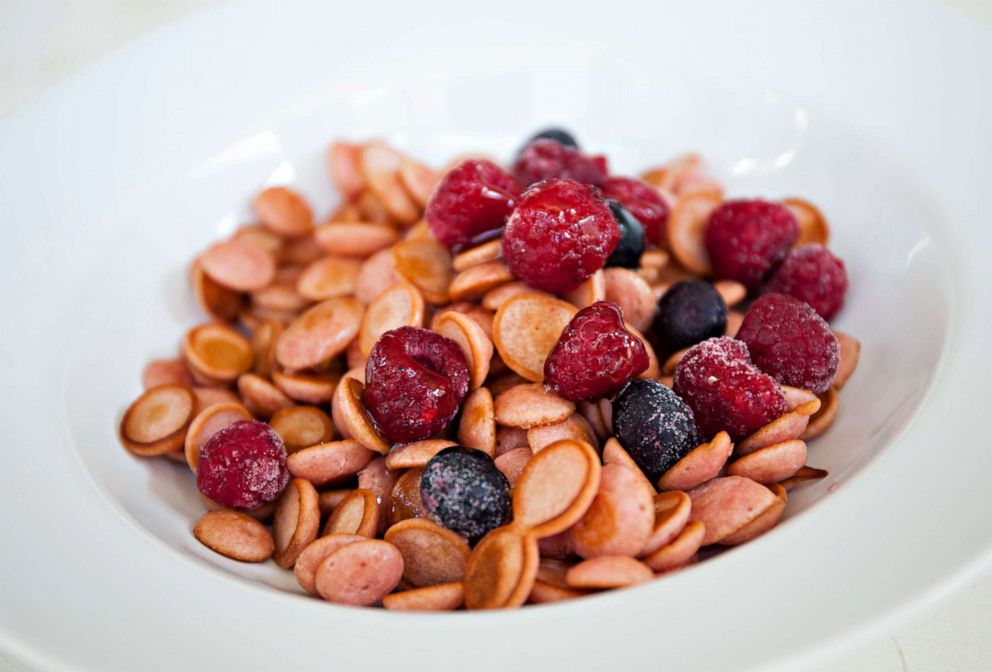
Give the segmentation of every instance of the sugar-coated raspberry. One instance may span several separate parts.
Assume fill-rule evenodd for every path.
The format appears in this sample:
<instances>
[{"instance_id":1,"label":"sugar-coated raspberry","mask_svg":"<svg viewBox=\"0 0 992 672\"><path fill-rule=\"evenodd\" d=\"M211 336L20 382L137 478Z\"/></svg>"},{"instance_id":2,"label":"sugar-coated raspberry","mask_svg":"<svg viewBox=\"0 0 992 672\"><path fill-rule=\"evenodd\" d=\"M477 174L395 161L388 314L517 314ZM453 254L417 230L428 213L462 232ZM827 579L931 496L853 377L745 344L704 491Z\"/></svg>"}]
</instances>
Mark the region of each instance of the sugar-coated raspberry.
<instances>
[{"instance_id":1,"label":"sugar-coated raspberry","mask_svg":"<svg viewBox=\"0 0 992 672\"><path fill-rule=\"evenodd\" d=\"M787 255L779 268L765 287L764 292L788 294L809 304L826 320L830 320L843 306L848 281L844 263L823 246L818 244L806 244L792 248Z\"/></svg>"},{"instance_id":2,"label":"sugar-coated raspberry","mask_svg":"<svg viewBox=\"0 0 992 672\"><path fill-rule=\"evenodd\" d=\"M620 235L619 242L607 260L606 267L613 267L638 268L645 245L644 227L618 200L607 200L619 228Z\"/></svg>"},{"instance_id":3,"label":"sugar-coated raspberry","mask_svg":"<svg viewBox=\"0 0 992 672\"><path fill-rule=\"evenodd\" d=\"M464 354L455 342L427 329L415 327L402 327L383 334L373 347L366 365L365 405L383 436L392 442L407 442L425 439L445 429L456 415L467 393L469 384L469 372Z\"/></svg>"},{"instance_id":4,"label":"sugar-coated raspberry","mask_svg":"<svg viewBox=\"0 0 992 672\"><path fill-rule=\"evenodd\" d=\"M711 260L714 276L719 279L731 279L742 283L750 290L757 289L763 280L781 263L798 234L798 226L795 216L783 205L758 199L726 201L710 215L705 231L705 246Z\"/></svg>"},{"instance_id":5,"label":"sugar-coated raspberry","mask_svg":"<svg viewBox=\"0 0 992 672\"><path fill-rule=\"evenodd\" d=\"M503 257L513 274L532 287L554 293L563 294L573 290L584 280L603 267L619 241L620 233L613 215L598 188L567 179L548 179L525 190L506 226L502 242Z\"/></svg>"},{"instance_id":6,"label":"sugar-coated raspberry","mask_svg":"<svg viewBox=\"0 0 992 672\"><path fill-rule=\"evenodd\" d=\"M677 364L673 388L691 407L703 438L708 439L720 431L726 431L736 441L751 434L786 411L786 404L781 389L772 377L763 373L751 362L747 347L743 342L726 337L708 339L692 347Z\"/></svg>"},{"instance_id":7,"label":"sugar-coated raspberry","mask_svg":"<svg viewBox=\"0 0 992 672\"><path fill-rule=\"evenodd\" d=\"M526 146L517 157L512 167L513 174L522 186L527 186L548 178L559 178L572 179L580 182L597 185L603 182L607 176L605 158L600 156L589 156L576 149L551 139L538 139Z\"/></svg>"},{"instance_id":8,"label":"sugar-coated raspberry","mask_svg":"<svg viewBox=\"0 0 992 672\"><path fill-rule=\"evenodd\" d=\"M215 433L201 448L196 471L196 484L202 494L223 506L242 509L251 509L278 498L289 481L290 476L286 463L286 448L280 436L267 424L253 420L244 420L229 426Z\"/></svg>"},{"instance_id":9,"label":"sugar-coated raspberry","mask_svg":"<svg viewBox=\"0 0 992 672\"><path fill-rule=\"evenodd\" d=\"M623 321L622 311L615 303L599 301L581 310L572 318L547 358L544 366L545 382L561 396L572 401L584 400L610 396L648 368L649 362L645 347L640 338L628 331Z\"/></svg>"},{"instance_id":10,"label":"sugar-coated raspberry","mask_svg":"<svg viewBox=\"0 0 992 672\"><path fill-rule=\"evenodd\" d=\"M430 517L442 525L474 542L491 530L509 522L511 518L510 484L506 477L495 465L492 458L478 450L457 446L443 449L427 463L420 477L420 494L422 502Z\"/></svg>"},{"instance_id":11,"label":"sugar-coated raspberry","mask_svg":"<svg viewBox=\"0 0 992 672\"><path fill-rule=\"evenodd\" d=\"M736 337L747 345L752 361L762 370L783 384L809 389L818 394L827 391L836 374L839 361L839 343L826 322L809 304L786 294L771 293L761 297L752 304L747 312Z\"/></svg>"},{"instance_id":12,"label":"sugar-coated raspberry","mask_svg":"<svg viewBox=\"0 0 992 672\"><path fill-rule=\"evenodd\" d=\"M471 159L463 162L445 176L435 190L426 209L425 216L432 233L437 240L450 247L463 246L503 227L521 191L520 186L511 175L489 160Z\"/></svg>"},{"instance_id":13,"label":"sugar-coated raspberry","mask_svg":"<svg viewBox=\"0 0 992 672\"><path fill-rule=\"evenodd\" d=\"M698 445L697 430L692 410L675 392L655 380L637 380L628 385L612 404L612 422L615 435L621 444L643 471L653 480L661 475Z\"/></svg>"},{"instance_id":14,"label":"sugar-coated raspberry","mask_svg":"<svg viewBox=\"0 0 992 672\"><path fill-rule=\"evenodd\" d=\"M638 179L627 177L610 177L600 185L605 195L609 198L620 201L644 227L646 240L657 245L664 235L669 214L669 206L659 192L649 185Z\"/></svg>"},{"instance_id":15,"label":"sugar-coated raspberry","mask_svg":"<svg viewBox=\"0 0 992 672\"><path fill-rule=\"evenodd\" d=\"M727 321L727 308L723 299L710 282L702 280L692 279L676 283L669 288L659 301L658 311L653 326L654 333L665 351L675 351L724 333Z\"/></svg>"}]
</instances>

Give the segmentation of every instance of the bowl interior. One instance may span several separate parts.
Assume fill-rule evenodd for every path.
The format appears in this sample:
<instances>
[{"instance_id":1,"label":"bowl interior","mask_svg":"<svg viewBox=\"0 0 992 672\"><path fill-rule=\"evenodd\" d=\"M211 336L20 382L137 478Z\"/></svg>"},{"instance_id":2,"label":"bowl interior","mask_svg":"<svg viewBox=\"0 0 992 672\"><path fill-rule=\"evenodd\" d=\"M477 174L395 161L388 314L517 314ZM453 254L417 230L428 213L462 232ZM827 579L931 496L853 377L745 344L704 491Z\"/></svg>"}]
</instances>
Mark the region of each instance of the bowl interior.
<instances>
[{"instance_id":1,"label":"bowl interior","mask_svg":"<svg viewBox=\"0 0 992 672\"><path fill-rule=\"evenodd\" d=\"M67 300L75 331L66 344L65 402L72 442L98 488L117 510L169 547L227 571L294 592L299 590L292 575L269 563L259 566L231 562L205 549L191 536L191 526L204 510L187 467L164 460L148 461L132 458L118 445L114 431L123 409L139 392L140 371L148 358L174 356L183 332L201 319L184 278L188 261L205 245L251 219L246 204L253 193L266 184L289 183L306 193L318 216L328 213L336 200L324 162L324 149L331 138L381 137L439 166L460 153L484 152L506 161L529 133L550 122L572 128L587 149L608 154L615 174L634 174L684 151L701 151L732 196L805 197L824 210L832 229L831 249L846 261L851 286L846 306L833 325L862 340L861 365L841 394L841 412L831 431L811 444L809 464L830 470L829 478L793 491L784 525L801 524L803 510L829 504L829 494L896 442L925 395L940 363L953 305L950 272L938 217L923 187L882 147L875 146L838 119L828 118L778 92L721 86L673 73L652 73L615 62L557 74L483 73L470 77L392 74L389 81L370 78L302 91L278 110L212 136L197 134L195 149L164 171L162 180L140 182L118 197L93 234L114 262L99 265ZM513 105L482 106L494 89ZM761 553L761 539L739 551Z\"/></svg>"}]
</instances>

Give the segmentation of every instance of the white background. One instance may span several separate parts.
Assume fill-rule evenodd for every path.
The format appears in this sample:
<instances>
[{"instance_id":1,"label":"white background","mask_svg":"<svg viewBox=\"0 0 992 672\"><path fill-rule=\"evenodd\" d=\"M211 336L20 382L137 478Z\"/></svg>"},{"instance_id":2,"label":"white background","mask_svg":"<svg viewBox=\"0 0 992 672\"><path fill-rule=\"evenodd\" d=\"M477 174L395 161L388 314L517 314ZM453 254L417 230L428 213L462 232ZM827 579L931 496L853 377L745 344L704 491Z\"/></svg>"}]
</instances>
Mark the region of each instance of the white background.
<instances>
[{"instance_id":1,"label":"white background","mask_svg":"<svg viewBox=\"0 0 992 672\"><path fill-rule=\"evenodd\" d=\"M21 104L43 88L70 74L105 53L166 22L174 20L201 7L217 4L217 0L0 0L0 116ZM992 670L992 576L990 572L939 607L897 630L888 637L855 651L826 666L815 668L811 672L896 672L908 670L934 672L974 672ZM957 6L976 20L992 23L992 0L954 0ZM0 652L0 672L24 669Z\"/></svg>"}]
</instances>

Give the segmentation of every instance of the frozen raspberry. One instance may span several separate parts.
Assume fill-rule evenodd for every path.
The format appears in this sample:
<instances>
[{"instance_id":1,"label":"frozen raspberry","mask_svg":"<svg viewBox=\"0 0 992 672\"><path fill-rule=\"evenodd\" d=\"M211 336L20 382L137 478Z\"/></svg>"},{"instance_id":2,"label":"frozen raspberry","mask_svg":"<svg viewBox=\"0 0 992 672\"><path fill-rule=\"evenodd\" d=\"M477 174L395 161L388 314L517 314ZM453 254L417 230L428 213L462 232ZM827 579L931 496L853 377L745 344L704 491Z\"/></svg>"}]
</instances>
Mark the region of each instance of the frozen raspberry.
<instances>
[{"instance_id":1,"label":"frozen raspberry","mask_svg":"<svg viewBox=\"0 0 992 672\"><path fill-rule=\"evenodd\" d=\"M714 276L719 279L729 279L741 282L751 290L756 289L784 258L798 234L798 226L794 215L782 205L756 199L728 201L716 209L710 216L705 232L705 246L712 263Z\"/></svg>"},{"instance_id":2,"label":"frozen raspberry","mask_svg":"<svg viewBox=\"0 0 992 672\"><path fill-rule=\"evenodd\" d=\"M676 283L669 288L659 301L658 311L653 325L655 334L665 350L671 352L693 345L706 339L722 335L726 329L727 315L727 307L722 297L710 283L703 280L691 279Z\"/></svg>"},{"instance_id":3,"label":"frozen raspberry","mask_svg":"<svg viewBox=\"0 0 992 672\"><path fill-rule=\"evenodd\" d=\"M637 380L628 385L612 404L612 423L617 439L642 470L653 480L668 470L698 444L697 429L691 408L671 389L654 380Z\"/></svg>"},{"instance_id":4,"label":"frozen raspberry","mask_svg":"<svg viewBox=\"0 0 992 672\"><path fill-rule=\"evenodd\" d=\"M579 311L568 324L546 360L544 370L545 382L562 397L574 401L610 396L648 368L649 362L644 343L625 328L621 309L615 303L599 301Z\"/></svg>"},{"instance_id":5,"label":"frozen raspberry","mask_svg":"<svg viewBox=\"0 0 992 672\"><path fill-rule=\"evenodd\" d=\"M692 347L677 365L674 381L674 389L691 407L703 438L708 439L720 431L726 431L736 441L751 434L764 425L782 415L786 410L785 399L778 385L772 377L763 373L751 362L747 347L743 342L726 337L708 339Z\"/></svg>"},{"instance_id":6,"label":"frozen raspberry","mask_svg":"<svg viewBox=\"0 0 992 672\"><path fill-rule=\"evenodd\" d=\"M469 372L464 354L455 342L427 329L415 327L402 327L383 334L372 348L366 366L365 404L384 437L392 442L407 442L425 439L444 430L456 415L467 393L469 384Z\"/></svg>"},{"instance_id":7,"label":"frozen raspberry","mask_svg":"<svg viewBox=\"0 0 992 672\"><path fill-rule=\"evenodd\" d=\"M600 185L606 197L620 201L644 227L647 241L657 245L664 235L669 213L669 207L659 192L640 180L627 177L610 177Z\"/></svg>"},{"instance_id":8,"label":"frozen raspberry","mask_svg":"<svg viewBox=\"0 0 992 672\"><path fill-rule=\"evenodd\" d=\"M491 161L471 159L464 162L448 173L436 188L428 204L425 215L432 233L437 240L450 247L464 246L488 233L503 227L521 190L515 179Z\"/></svg>"},{"instance_id":9,"label":"frozen raspberry","mask_svg":"<svg viewBox=\"0 0 992 672\"><path fill-rule=\"evenodd\" d=\"M217 432L202 446L196 471L196 484L202 494L223 506L242 509L251 509L278 498L289 481L290 476L286 463L286 448L280 436L267 424L253 420L244 420L236 423Z\"/></svg>"},{"instance_id":10,"label":"frozen raspberry","mask_svg":"<svg viewBox=\"0 0 992 672\"><path fill-rule=\"evenodd\" d=\"M526 189L507 224L502 241L503 257L512 272L529 286L549 292L563 294L573 290L584 280L603 267L619 240L619 229L611 211L597 188L567 179L549 179Z\"/></svg>"},{"instance_id":11,"label":"frozen raspberry","mask_svg":"<svg viewBox=\"0 0 992 672\"><path fill-rule=\"evenodd\" d=\"M595 185L602 183L607 177L605 158L588 156L578 150L551 139L538 139L526 146L520 153L513 164L512 172L521 185L527 186L548 178L564 178Z\"/></svg>"},{"instance_id":12,"label":"frozen raspberry","mask_svg":"<svg viewBox=\"0 0 992 672\"><path fill-rule=\"evenodd\" d=\"M578 142L572 134L562 128L552 127L543 130L537 133L529 139L524 148L535 141L542 139L547 139L555 141L565 146L575 149L579 148Z\"/></svg>"},{"instance_id":13,"label":"frozen raspberry","mask_svg":"<svg viewBox=\"0 0 992 672\"><path fill-rule=\"evenodd\" d=\"M747 345L752 361L763 371L784 384L808 389L819 394L827 391L836 374L839 361L839 344L825 320L809 305L789 295L772 293L761 297L751 305L736 336Z\"/></svg>"},{"instance_id":14,"label":"frozen raspberry","mask_svg":"<svg viewBox=\"0 0 992 672\"><path fill-rule=\"evenodd\" d=\"M424 506L430 516L440 524L474 542L491 530L509 522L511 518L510 484L505 476L495 465L491 457L478 450L457 446L443 449L427 463L420 477L420 495Z\"/></svg>"},{"instance_id":15,"label":"frozen raspberry","mask_svg":"<svg viewBox=\"0 0 992 672\"><path fill-rule=\"evenodd\" d=\"M644 226L617 200L607 200L608 204L618 225L620 234L619 241L607 260L606 267L612 267L639 268L645 245Z\"/></svg>"},{"instance_id":16,"label":"frozen raspberry","mask_svg":"<svg viewBox=\"0 0 992 672\"><path fill-rule=\"evenodd\" d=\"M764 289L765 292L788 294L809 304L826 320L830 320L843 305L848 282L844 263L822 246L817 244L806 244L791 249L779 268Z\"/></svg>"}]
</instances>

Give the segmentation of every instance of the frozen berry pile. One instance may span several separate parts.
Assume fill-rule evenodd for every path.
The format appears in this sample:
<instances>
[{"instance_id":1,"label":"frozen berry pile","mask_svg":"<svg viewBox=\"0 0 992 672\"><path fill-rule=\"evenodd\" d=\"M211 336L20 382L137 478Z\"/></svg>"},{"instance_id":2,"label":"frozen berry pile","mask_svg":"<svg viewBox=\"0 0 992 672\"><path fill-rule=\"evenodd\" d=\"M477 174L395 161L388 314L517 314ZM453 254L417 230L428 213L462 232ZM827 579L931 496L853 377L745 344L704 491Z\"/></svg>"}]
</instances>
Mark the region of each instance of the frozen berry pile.
<instances>
[{"instance_id":1,"label":"frozen berry pile","mask_svg":"<svg viewBox=\"0 0 992 672\"><path fill-rule=\"evenodd\" d=\"M840 391L857 366L859 342L829 325L843 308L848 282L844 263L827 248L829 228L818 208L798 198L729 198L695 155L683 156L634 176L615 173L604 155L588 150L568 131L550 127L532 136L505 162L474 155L437 170L380 142L332 144L326 158L340 206L320 214L291 186L270 186L253 196L254 220L196 255L188 271L192 294L209 319L186 332L177 357L149 362L143 374L144 391L125 411L118 426L121 443L134 456L171 460L194 481L205 511L192 530L204 547L237 562L268 562L293 571L302 591L338 604L422 611L505 608L560 601L652 580L766 533L783 518L791 488L828 476L810 465L810 441L823 434L837 418Z\"/></svg>"}]
</instances>

